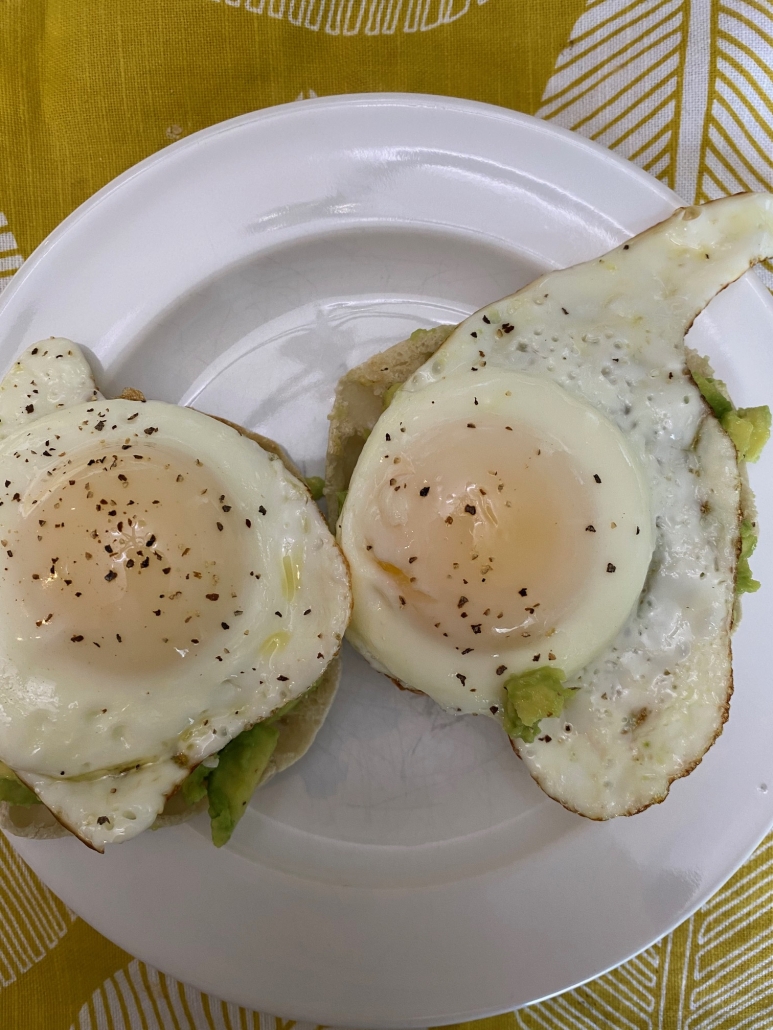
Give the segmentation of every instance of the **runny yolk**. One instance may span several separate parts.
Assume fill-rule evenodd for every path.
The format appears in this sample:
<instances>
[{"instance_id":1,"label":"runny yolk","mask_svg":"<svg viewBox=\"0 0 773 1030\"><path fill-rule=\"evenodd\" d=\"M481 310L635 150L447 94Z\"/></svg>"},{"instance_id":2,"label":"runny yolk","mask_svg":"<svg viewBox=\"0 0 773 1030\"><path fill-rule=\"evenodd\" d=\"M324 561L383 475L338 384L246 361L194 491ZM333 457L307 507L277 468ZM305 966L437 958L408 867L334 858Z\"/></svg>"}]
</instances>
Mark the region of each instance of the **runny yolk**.
<instances>
[{"instance_id":1,"label":"runny yolk","mask_svg":"<svg viewBox=\"0 0 773 1030\"><path fill-rule=\"evenodd\" d=\"M470 423L446 424L427 434L395 463L391 457L382 461L383 474L375 493L370 522L364 529L370 557L379 568L391 599L429 632L445 637L459 649L484 649L496 655L498 648L548 633L574 608L595 555L593 524L595 508L593 490L564 448L537 438L527 426L486 415Z\"/></svg>"},{"instance_id":2,"label":"runny yolk","mask_svg":"<svg viewBox=\"0 0 773 1030\"><path fill-rule=\"evenodd\" d=\"M155 445L135 447L107 458L86 453L59 478L40 481L40 489L21 499L18 522L2 542L4 607L10 611L17 655L33 670L88 667L112 676L130 676L170 668L185 659L213 663L228 643L228 632L247 600L247 571L240 557L245 551L246 520L231 503L217 473L183 453Z\"/></svg>"}]
</instances>

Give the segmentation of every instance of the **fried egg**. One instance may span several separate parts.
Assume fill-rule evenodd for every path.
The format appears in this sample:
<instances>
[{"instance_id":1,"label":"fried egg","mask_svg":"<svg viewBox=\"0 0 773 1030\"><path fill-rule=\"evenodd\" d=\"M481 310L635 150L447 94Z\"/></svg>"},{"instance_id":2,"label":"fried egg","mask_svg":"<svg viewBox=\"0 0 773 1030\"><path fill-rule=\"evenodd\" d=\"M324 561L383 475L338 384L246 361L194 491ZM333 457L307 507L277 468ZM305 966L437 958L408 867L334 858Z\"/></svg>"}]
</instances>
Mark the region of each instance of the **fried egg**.
<instances>
[{"instance_id":1,"label":"fried egg","mask_svg":"<svg viewBox=\"0 0 773 1030\"><path fill-rule=\"evenodd\" d=\"M684 333L715 293L773 250L773 197L747 194L685 210L599 259L542 277L525 289L470 316L400 388L369 436L356 465L337 528L351 571L355 607L348 637L370 662L405 686L427 693L447 709L502 719L507 676L543 666L561 669L573 694L560 718L545 718L539 740L513 743L539 785L567 807L596 819L633 813L664 797L672 780L691 771L722 728L731 690L730 644L739 531L739 474L734 446L709 410L685 366Z\"/></svg>"},{"instance_id":2,"label":"fried egg","mask_svg":"<svg viewBox=\"0 0 773 1030\"><path fill-rule=\"evenodd\" d=\"M167 798L193 768L246 728L263 719L310 688L337 653L351 608L347 567L306 487L273 455L231 427L198 412L166 403L103 399L77 346L53 339L26 351L0 386L0 555L0 756L68 828L94 848L130 838L152 824Z\"/></svg>"}]
</instances>

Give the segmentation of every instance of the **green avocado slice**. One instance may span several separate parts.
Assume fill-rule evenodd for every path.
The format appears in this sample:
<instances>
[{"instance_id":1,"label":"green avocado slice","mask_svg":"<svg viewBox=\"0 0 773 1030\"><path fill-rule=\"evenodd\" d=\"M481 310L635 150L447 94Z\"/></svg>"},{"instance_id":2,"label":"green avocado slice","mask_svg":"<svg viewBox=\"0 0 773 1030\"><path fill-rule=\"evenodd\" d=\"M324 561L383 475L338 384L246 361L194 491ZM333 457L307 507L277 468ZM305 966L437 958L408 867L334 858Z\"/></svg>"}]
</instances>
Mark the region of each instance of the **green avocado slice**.
<instances>
[{"instance_id":1,"label":"green avocado slice","mask_svg":"<svg viewBox=\"0 0 773 1030\"><path fill-rule=\"evenodd\" d=\"M217 767L209 771L206 788L209 799L212 839L216 847L221 847L229 840L266 768L279 738L279 730L264 721L242 732L225 746L219 754Z\"/></svg>"}]
</instances>

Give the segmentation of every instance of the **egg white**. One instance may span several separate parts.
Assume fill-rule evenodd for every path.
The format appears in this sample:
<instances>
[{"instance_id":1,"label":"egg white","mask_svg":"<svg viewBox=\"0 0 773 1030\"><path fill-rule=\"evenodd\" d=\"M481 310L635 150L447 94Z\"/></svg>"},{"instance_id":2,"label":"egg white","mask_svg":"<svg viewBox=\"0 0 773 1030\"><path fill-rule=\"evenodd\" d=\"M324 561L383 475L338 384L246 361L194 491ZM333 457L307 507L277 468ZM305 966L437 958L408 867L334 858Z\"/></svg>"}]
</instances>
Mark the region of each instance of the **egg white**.
<instances>
[{"instance_id":1,"label":"egg white","mask_svg":"<svg viewBox=\"0 0 773 1030\"><path fill-rule=\"evenodd\" d=\"M640 599L611 642L595 634L602 646L564 685L577 689L561 717L542 720L540 737L530 745L516 739L513 745L540 786L567 807L597 820L636 812L664 798L673 780L690 772L717 736L727 716L732 681L730 647L739 534L740 485L734 446L712 415L685 367L684 334L711 298L755 262L773 254L773 196L752 193L678 211L671 218L601 258L542 277L513 296L486 307L463 322L397 394L404 423L428 392L486 375L521 373L546 379L592 406L623 434L645 481L655 525L653 558ZM437 657L429 648L414 646L399 677L408 687L416 684L447 707L468 711L470 686L495 698L497 687L490 672L435 689ZM397 663L379 644L391 631L361 633L368 617L359 610L370 594L357 588L356 571L352 643L392 676ZM366 494L376 475L372 464L369 476L358 468L353 479L358 493ZM362 526L347 526L347 499L341 524L344 549ZM381 605L379 620L398 623L400 612ZM500 718L504 696L501 686L493 717ZM372 431L381 436L391 408Z\"/></svg>"},{"instance_id":2,"label":"egg white","mask_svg":"<svg viewBox=\"0 0 773 1030\"><path fill-rule=\"evenodd\" d=\"M201 760L221 749L232 737L309 689L337 653L350 611L347 567L307 490L276 457L230 427L195 411L157 402L94 399L95 387L82 376L84 358L71 343L68 354L53 366L61 382L76 383L69 406L67 388L55 393L54 408L0 441L0 535L7 545L0 585L0 756L70 830L95 848L136 835L151 824L171 792ZM179 510L179 533L174 540L159 540L140 552L171 571L160 583L177 581L178 594L198 589L201 594L172 601L162 590L158 611L184 602L192 620L219 605L233 610L200 649L150 669L136 676L121 664L121 643L98 638L99 618L91 622L94 640L77 633L56 636L56 620L31 609L49 596L59 599L62 621L77 619L78 604L89 603L89 583L109 609L112 587L128 588L130 575L99 538L87 563L77 551L86 585L77 600L62 583L64 557L43 572L46 584L20 584L13 536L61 489L62 518L84 503L82 487L93 486L91 503L99 507L99 469L127 467L135 453L146 461L187 462L220 486L225 504L201 527L199 509ZM240 586L221 598L214 570L201 561L187 573L180 543L200 533L199 552L207 558L206 533L217 547L228 537ZM16 368L30 369L29 383L42 379L30 349ZM47 661L46 639L65 659ZM154 613L148 613L143 634L154 633ZM114 514L130 491L110 500ZM57 538L48 519L44 544ZM111 647L117 656L111 664L103 655ZM95 524L103 528L104 514L94 514ZM173 506L174 493L158 500ZM81 483L84 461L90 482ZM152 528L152 511L144 521Z\"/></svg>"}]
</instances>

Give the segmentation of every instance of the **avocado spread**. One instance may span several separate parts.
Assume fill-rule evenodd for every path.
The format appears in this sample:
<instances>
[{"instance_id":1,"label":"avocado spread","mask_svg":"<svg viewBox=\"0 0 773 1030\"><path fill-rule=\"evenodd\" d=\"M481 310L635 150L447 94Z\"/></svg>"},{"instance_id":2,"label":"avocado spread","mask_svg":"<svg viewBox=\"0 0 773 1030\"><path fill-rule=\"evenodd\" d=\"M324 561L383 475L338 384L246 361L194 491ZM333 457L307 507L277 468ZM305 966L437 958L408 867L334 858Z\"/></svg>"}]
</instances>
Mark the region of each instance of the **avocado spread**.
<instances>
[{"instance_id":1,"label":"avocado spread","mask_svg":"<svg viewBox=\"0 0 773 1030\"><path fill-rule=\"evenodd\" d=\"M510 738L519 738L528 743L533 741L539 732L541 719L560 715L566 701L575 691L562 686L565 676L561 670L546 665L517 675L510 676L505 683L506 699L504 713L504 727Z\"/></svg>"}]
</instances>

